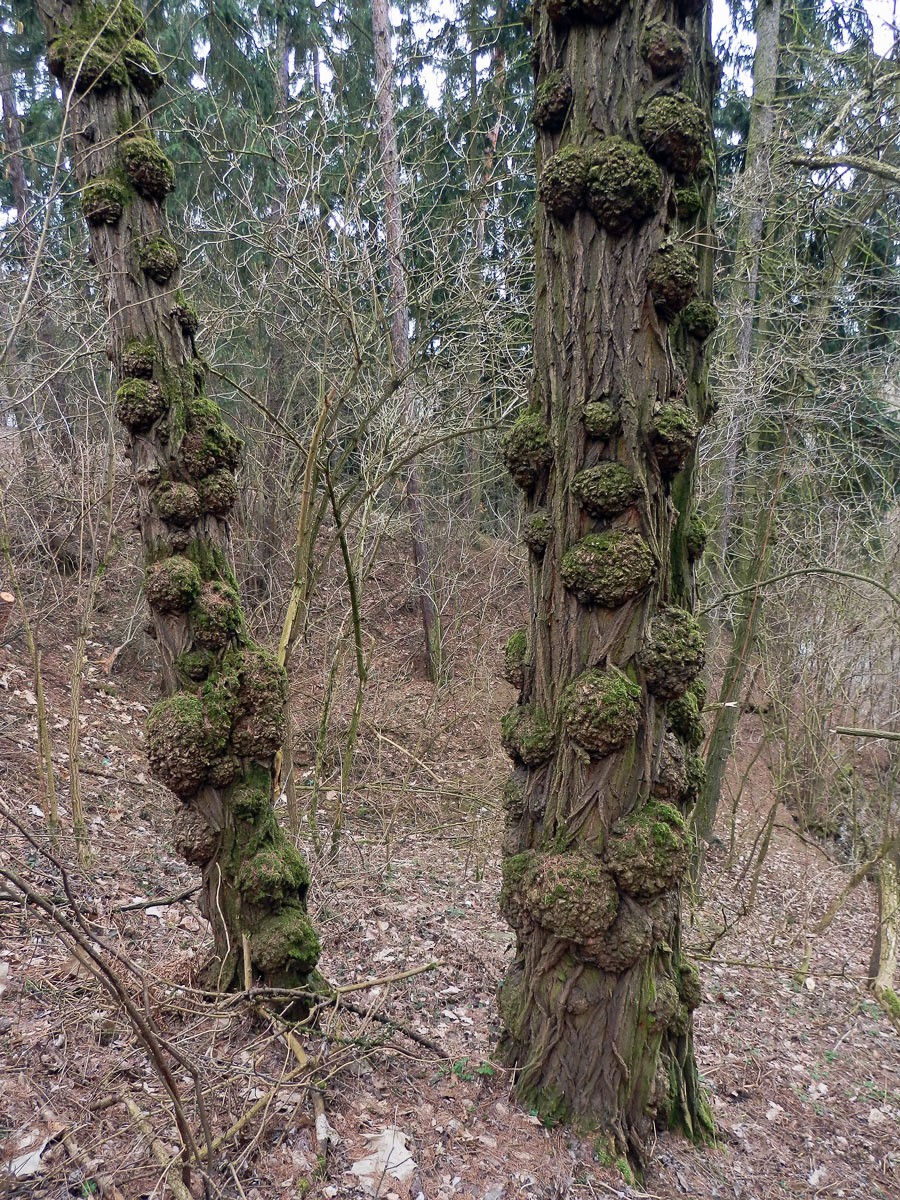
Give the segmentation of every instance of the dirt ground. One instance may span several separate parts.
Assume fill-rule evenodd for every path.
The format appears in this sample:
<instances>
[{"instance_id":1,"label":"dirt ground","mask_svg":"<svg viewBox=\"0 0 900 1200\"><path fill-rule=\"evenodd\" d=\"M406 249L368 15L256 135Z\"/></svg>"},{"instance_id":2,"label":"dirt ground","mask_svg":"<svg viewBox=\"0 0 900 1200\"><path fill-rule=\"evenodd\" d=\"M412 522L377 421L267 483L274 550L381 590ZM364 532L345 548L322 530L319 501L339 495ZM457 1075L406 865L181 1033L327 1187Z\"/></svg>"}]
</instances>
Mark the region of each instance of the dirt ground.
<instances>
[{"instance_id":1,"label":"dirt ground","mask_svg":"<svg viewBox=\"0 0 900 1200\"><path fill-rule=\"evenodd\" d=\"M171 800L150 778L143 752L143 723L156 689L151 649L138 638L109 666L137 592L134 578L111 578L88 648L79 750L93 857L86 869L73 864L68 793L67 727L74 621L71 603L34 592L64 833L56 851L70 865L71 889L129 996L181 1058L167 1057L192 1132L203 1145L198 1093L212 1138L230 1132L209 1175L209 1196L245 1200L372 1195L352 1169L389 1138L403 1167L376 1182L382 1196L432 1200L591 1197L900 1197L900 1043L863 986L875 921L870 885L859 886L821 937L808 934L848 875L780 811L752 910L745 911L753 871L747 860L769 810L771 782L762 756L737 804L735 853L728 855L728 812L699 896L685 909L686 939L701 967L705 1002L696 1014L697 1051L717 1124L717 1144L701 1149L662 1134L642 1181L596 1160L591 1145L515 1107L508 1072L491 1060L498 1032L495 992L510 954L511 934L497 912L501 818L497 797L507 766L497 744L498 721L514 694L496 675L501 642L514 625L519 596L489 587L502 571L501 548L489 547L469 561L450 633L454 679L438 693L417 674L415 619L404 602L402 568L389 560L370 586L366 620L377 643L350 792L341 798L333 781L334 746L326 746L317 820L323 854L316 855L309 815L318 709L327 674L325 617L293 675L298 766L304 815L300 840L313 865L312 912L325 948L321 968L330 981L348 988L376 978L381 983L342 994L354 1008L323 1012L319 1028L291 1036L245 1000L213 1003L193 985L208 936L190 898L169 902L195 885L194 874L169 851L165 832ZM34 1197L171 1197L178 1173L168 1169L177 1145L172 1106L126 1015L32 905L5 894L0 904L0 1194ZM57 869L38 851L48 843L37 784L35 694L21 628L12 620L0 642L0 794L37 843L1 821L0 857L71 917ZM747 717L738 767L749 761L760 729ZM349 697L340 696L334 713L335 747ZM325 862L338 812L341 819L337 857ZM314 1091L324 1115L316 1126Z\"/></svg>"}]
</instances>

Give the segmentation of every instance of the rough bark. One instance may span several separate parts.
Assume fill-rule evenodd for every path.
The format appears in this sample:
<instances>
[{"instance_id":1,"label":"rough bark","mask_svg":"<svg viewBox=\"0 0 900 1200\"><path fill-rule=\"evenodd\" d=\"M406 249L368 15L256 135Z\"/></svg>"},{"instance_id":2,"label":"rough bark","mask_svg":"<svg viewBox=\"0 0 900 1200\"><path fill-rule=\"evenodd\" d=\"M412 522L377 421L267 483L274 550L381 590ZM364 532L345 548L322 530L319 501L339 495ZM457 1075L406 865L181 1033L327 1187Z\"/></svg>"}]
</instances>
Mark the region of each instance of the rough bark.
<instances>
[{"instance_id":1,"label":"rough bark","mask_svg":"<svg viewBox=\"0 0 900 1200\"><path fill-rule=\"evenodd\" d=\"M202 873L202 910L212 925L215 947L207 978L222 988L232 985L246 938L254 974L273 984L307 985L313 976L320 945L306 913L307 867L280 830L272 805L273 758L281 743L286 677L274 657L250 639L228 557L228 514L238 496L235 475L241 446L205 390L206 367L195 349L198 315L178 286L180 252L172 240L164 212L165 195L174 187L174 172L151 129L152 98L162 80L158 64L144 37L144 20L133 0L40 0L39 9L48 38L48 61L68 105L68 149L90 235L91 256L106 289L110 332L108 353L118 375L116 413L128 431L126 452L132 463L146 570L143 584L160 656L164 697L153 709L148 720L148 754L154 774L176 795L175 845Z\"/></svg>"},{"instance_id":2,"label":"rough bark","mask_svg":"<svg viewBox=\"0 0 900 1200\"><path fill-rule=\"evenodd\" d=\"M415 423L416 415L408 379L410 363L408 294L404 264L404 242L400 188L399 158L396 130L393 71L388 4L386 0L371 0L376 74L376 95L384 197L385 232L390 286L390 336L395 370L409 397L411 424ZM423 627L426 677L437 682L442 670L440 617L434 598L427 543L427 531L418 460L413 458L406 471L406 499L410 522L411 549Z\"/></svg>"},{"instance_id":3,"label":"rough bark","mask_svg":"<svg viewBox=\"0 0 900 1200\"><path fill-rule=\"evenodd\" d=\"M708 36L708 16L692 4L552 2L535 10L537 165L535 372L531 408L503 439L507 466L526 494L525 538L530 550L530 624L507 647L507 676L521 686L520 703L503 719L502 738L516 765L503 797L508 813L501 906L517 935L516 956L501 990L502 1047L517 1070L517 1095L546 1118L606 1130L616 1148L642 1158L657 1122L701 1136L711 1128L694 1062L691 1012L700 1000L699 976L680 945L680 889L691 848L685 818L699 788L703 643L692 614L693 459L698 428L709 416L703 344L716 318L710 303L715 162L710 115L716 73Z\"/></svg>"}]
</instances>

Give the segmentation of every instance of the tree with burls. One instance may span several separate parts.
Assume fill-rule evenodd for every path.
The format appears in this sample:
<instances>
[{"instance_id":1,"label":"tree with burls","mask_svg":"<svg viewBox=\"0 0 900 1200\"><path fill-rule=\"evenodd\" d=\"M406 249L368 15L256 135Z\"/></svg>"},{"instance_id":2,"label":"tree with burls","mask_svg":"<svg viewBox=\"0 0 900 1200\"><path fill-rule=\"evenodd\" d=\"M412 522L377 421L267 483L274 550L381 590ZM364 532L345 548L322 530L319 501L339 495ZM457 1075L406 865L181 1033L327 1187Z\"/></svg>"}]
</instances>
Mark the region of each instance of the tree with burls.
<instances>
[{"instance_id":1,"label":"tree with burls","mask_svg":"<svg viewBox=\"0 0 900 1200\"><path fill-rule=\"evenodd\" d=\"M525 497L530 606L529 627L510 638L503 671L521 690L519 702L502 720L502 741L515 766L501 797L507 812L501 908L516 933L516 955L501 988L502 1051L516 1071L518 1097L547 1121L566 1120L607 1135L609 1152L643 1158L656 1124L674 1126L700 1138L712 1129L695 1066L691 1013L700 1000L699 976L681 946L680 893L692 847L687 818L702 781L703 640L694 617L692 572L699 527L694 505L693 466L698 431L710 415L703 346L717 322L711 299L715 161L710 117L716 74L704 5L688 0L663 5L652 0L538 0L533 19L538 181L534 382L531 404L503 439L505 463Z\"/></svg>"},{"instance_id":2,"label":"tree with burls","mask_svg":"<svg viewBox=\"0 0 900 1200\"><path fill-rule=\"evenodd\" d=\"M91 255L106 289L110 335L108 352L117 374L116 414L127 430L127 454L132 461L145 563L144 589L161 658L164 698L152 709L147 726L148 757L155 777L175 794L174 838L178 850L202 872L201 906L213 929L214 953L206 975L209 984L223 988L243 979L248 961L254 976L276 986L310 986L314 981L320 943L305 911L309 876L304 860L282 834L273 809L273 761L283 739L286 676L274 657L249 637L228 555L228 515L236 500L240 443L205 390L206 368L195 347L199 315L179 288L180 253L167 225L163 204L175 185L175 171L154 134L150 114L163 72L145 37L144 17L132 0L41 0L40 13L47 34L49 67L61 85L67 112L68 151L90 236Z\"/></svg>"}]
</instances>

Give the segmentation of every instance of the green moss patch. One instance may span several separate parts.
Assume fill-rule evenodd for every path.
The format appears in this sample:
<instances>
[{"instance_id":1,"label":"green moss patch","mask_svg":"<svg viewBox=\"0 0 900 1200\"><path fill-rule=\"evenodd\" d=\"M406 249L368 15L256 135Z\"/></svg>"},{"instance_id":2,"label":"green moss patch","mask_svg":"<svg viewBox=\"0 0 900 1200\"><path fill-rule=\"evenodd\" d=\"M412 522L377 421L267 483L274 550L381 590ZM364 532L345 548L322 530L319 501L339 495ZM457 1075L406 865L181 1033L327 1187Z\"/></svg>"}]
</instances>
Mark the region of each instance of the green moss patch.
<instances>
[{"instance_id":1,"label":"green moss patch","mask_svg":"<svg viewBox=\"0 0 900 1200\"><path fill-rule=\"evenodd\" d=\"M699 275L699 269L694 251L689 245L675 241L669 241L662 244L651 258L648 270L648 283L657 311L670 320L686 307L695 293Z\"/></svg>"},{"instance_id":2,"label":"green moss patch","mask_svg":"<svg viewBox=\"0 0 900 1200\"><path fill-rule=\"evenodd\" d=\"M587 205L601 227L614 234L623 234L650 215L658 205L662 194L662 175L659 169L640 147L620 137L609 137L591 154L587 180Z\"/></svg>"},{"instance_id":3,"label":"green moss patch","mask_svg":"<svg viewBox=\"0 0 900 1200\"><path fill-rule=\"evenodd\" d=\"M685 535L685 545L689 559L694 562L704 554L708 539L708 529L706 523L698 514L694 513L689 519Z\"/></svg>"},{"instance_id":4,"label":"green moss patch","mask_svg":"<svg viewBox=\"0 0 900 1200\"><path fill-rule=\"evenodd\" d=\"M122 375L137 378L151 378L157 361L157 351L155 343L151 340L132 339L125 344L122 354Z\"/></svg>"},{"instance_id":5,"label":"green moss patch","mask_svg":"<svg viewBox=\"0 0 900 1200\"><path fill-rule=\"evenodd\" d=\"M649 440L662 475L669 479L682 468L694 449L699 432L699 422L691 410L685 405L677 401L670 401L660 407L654 415L649 431Z\"/></svg>"},{"instance_id":6,"label":"green moss patch","mask_svg":"<svg viewBox=\"0 0 900 1200\"><path fill-rule=\"evenodd\" d=\"M260 923L250 938L251 960L271 986L280 986L283 980L296 980L297 976L311 972L315 966L321 953L321 946L316 932L304 910L298 906L289 906Z\"/></svg>"},{"instance_id":7,"label":"green moss patch","mask_svg":"<svg viewBox=\"0 0 900 1200\"><path fill-rule=\"evenodd\" d=\"M676 211L679 219L685 222L693 221L702 209L702 199L699 189L692 184L676 189L675 193Z\"/></svg>"},{"instance_id":8,"label":"green moss patch","mask_svg":"<svg viewBox=\"0 0 900 1200\"><path fill-rule=\"evenodd\" d=\"M547 132L557 132L562 129L571 106L573 95L572 83L567 73L560 71L553 71L536 87L532 115L532 121L535 126Z\"/></svg>"},{"instance_id":9,"label":"green moss patch","mask_svg":"<svg viewBox=\"0 0 900 1200\"><path fill-rule=\"evenodd\" d=\"M677 987L681 1000L687 1009L691 1011L699 1007L702 1001L702 989L700 973L696 963L692 959L682 958L679 965L678 972Z\"/></svg>"},{"instance_id":10,"label":"green moss patch","mask_svg":"<svg viewBox=\"0 0 900 1200\"><path fill-rule=\"evenodd\" d=\"M116 392L115 409L117 418L131 433L142 433L150 429L155 422L165 414L167 407L161 388L152 380L133 378L126 378L120 385Z\"/></svg>"},{"instance_id":11,"label":"green moss patch","mask_svg":"<svg viewBox=\"0 0 900 1200\"><path fill-rule=\"evenodd\" d=\"M501 805L509 816L514 819L519 819L524 813L526 804L524 783L517 773L513 773L505 781L501 789L500 798Z\"/></svg>"},{"instance_id":12,"label":"green moss patch","mask_svg":"<svg viewBox=\"0 0 900 1200\"><path fill-rule=\"evenodd\" d=\"M674 735L691 749L696 749L703 743L705 732L701 707L698 700L695 688L691 685L681 697L669 701L666 710L667 722Z\"/></svg>"},{"instance_id":13,"label":"green moss patch","mask_svg":"<svg viewBox=\"0 0 900 1200\"><path fill-rule=\"evenodd\" d=\"M576 594L582 603L614 608L643 593L649 586L654 576L656 567L652 552L642 537L632 529L601 534L591 534L575 544L563 556L560 572L564 585Z\"/></svg>"},{"instance_id":14,"label":"green moss patch","mask_svg":"<svg viewBox=\"0 0 900 1200\"><path fill-rule=\"evenodd\" d=\"M501 743L510 756L527 766L536 766L546 761L552 756L556 742L555 735L544 710L536 705L526 704L516 706L504 715L501 722Z\"/></svg>"},{"instance_id":15,"label":"green moss patch","mask_svg":"<svg viewBox=\"0 0 900 1200\"><path fill-rule=\"evenodd\" d=\"M570 222L575 214L586 203L590 156L584 148L568 144L548 158L540 175L538 187L538 198L552 216L563 222Z\"/></svg>"},{"instance_id":16,"label":"green moss patch","mask_svg":"<svg viewBox=\"0 0 900 1200\"><path fill-rule=\"evenodd\" d=\"M678 606L665 606L656 613L651 623L647 638L636 657L649 690L661 698L670 700L683 696L702 670L705 663L705 640L696 619L689 611Z\"/></svg>"},{"instance_id":17,"label":"green moss patch","mask_svg":"<svg viewBox=\"0 0 900 1200\"><path fill-rule=\"evenodd\" d=\"M136 89L146 96L152 96L158 89L163 81L163 72L157 56L147 43L138 39L130 39L123 48L123 60L129 79Z\"/></svg>"},{"instance_id":18,"label":"green moss patch","mask_svg":"<svg viewBox=\"0 0 900 1200\"><path fill-rule=\"evenodd\" d=\"M195 306L187 301L183 292L179 289L176 294L176 302L172 312L178 321L182 331L185 335L192 336L198 332L200 325L199 313Z\"/></svg>"},{"instance_id":19,"label":"green moss patch","mask_svg":"<svg viewBox=\"0 0 900 1200\"><path fill-rule=\"evenodd\" d=\"M651 156L671 171L681 175L689 175L696 170L709 137L708 122L702 110L683 92L655 96L644 104L638 113L638 127L641 140Z\"/></svg>"},{"instance_id":20,"label":"green moss patch","mask_svg":"<svg viewBox=\"0 0 900 1200\"><path fill-rule=\"evenodd\" d=\"M279 838L276 844L262 845L252 856L241 863L237 878L237 885L245 902L264 906L273 902L294 899L303 903L309 887L310 877L306 863L298 851L285 838Z\"/></svg>"},{"instance_id":21,"label":"green moss patch","mask_svg":"<svg viewBox=\"0 0 900 1200\"><path fill-rule=\"evenodd\" d=\"M571 490L587 512L596 517L614 517L634 505L640 493L640 488L632 472L622 464L614 462L604 462L596 466L584 469L576 474L572 482Z\"/></svg>"},{"instance_id":22,"label":"green moss patch","mask_svg":"<svg viewBox=\"0 0 900 1200\"><path fill-rule=\"evenodd\" d=\"M651 800L616 824L606 849L605 858L620 887L630 895L639 899L654 897L673 888L682 878L689 862L690 842L684 819L674 806L657 800Z\"/></svg>"},{"instance_id":23,"label":"green moss patch","mask_svg":"<svg viewBox=\"0 0 900 1200\"><path fill-rule=\"evenodd\" d=\"M174 555L151 565L146 571L144 579L144 592L148 603L153 610L164 613L187 612L200 594L201 586L200 574L194 563L180 555Z\"/></svg>"},{"instance_id":24,"label":"green moss patch","mask_svg":"<svg viewBox=\"0 0 900 1200\"><path fill-rule=\"evenodd\" d=\"M200 480L220 469L235 470L240 460L241 442L232 432L224 421L217 405L206 396L198 395L191 400L185 413L186 427L181 446L181 455L186 468L195 479Z\"/></svg>"},{"instance_id":25,"label":"green moss patch","mask_svg":"<svg viewBox=\"0 0 900 1200\"><path fill-rule=\"evenodd\" d=\"M543 420L535 414L527 413L520 417L504 435L501 446L505 464L516 484L524 490L531 490L545 474L551 465L553 457L549 430Z\"/></svg>"},{"instance_id":26,"label":"green moss patch","mask_svg":"<svg viewBox=\"0 0 900 1200\"><path fill-rule=\"evenodd\" d=\"M607 670L593 669L581 674L566 687L561 698L561 711L568 736L593 756L606 755L622 747L634 738L639 726L641 689L616 668Z\"/></svg>"}]
</instances>

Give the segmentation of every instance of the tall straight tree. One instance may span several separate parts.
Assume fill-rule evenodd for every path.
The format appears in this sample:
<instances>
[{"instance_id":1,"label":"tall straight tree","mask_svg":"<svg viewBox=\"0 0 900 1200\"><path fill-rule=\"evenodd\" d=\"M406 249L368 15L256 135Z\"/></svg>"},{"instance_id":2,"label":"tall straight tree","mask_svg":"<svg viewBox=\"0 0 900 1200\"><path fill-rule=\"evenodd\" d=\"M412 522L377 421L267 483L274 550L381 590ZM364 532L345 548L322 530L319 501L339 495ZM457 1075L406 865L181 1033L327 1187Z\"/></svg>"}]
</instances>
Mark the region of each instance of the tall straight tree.
<instances>
[{"instance_id":1,"label":"tall straight tree","mask_svg":"<svg viewBox=\"0 0 900 1200\"><path fill-rule=\"evenodd\" d=\"M396 375L410 397L409 303L404 260L403 218L400 191L400 172L395 110L393 62L391 46L388 0L371 0L376 76L376 98L384 196L385 235L387 249L390 298L390 341ZM426 676L431 681L438 681L441 674L441 641L440 616L435 602L428 555L426 523L418 460L413 457L406 471L406 497L410 523L411 547L423 627ZM410 416L415 419L414 403L410 398Z\"/></svg>"},{"instance_id":2,"label":"tall straight tree","mask_svg":"<svg viewBox=\"0 0 900 1200\"><path fill-rule=\"evenodd\" d=\"M176 795L175 845L202 873L202 907L213 928L215 950L208 974L209 983L227 988L243 969L273 984L305 985L314 971L320 944L305 912L309 873L300 855L281 833L272 805L273 760L282 740L286 677L276 659L249 637L227 552L228 515L237 498L236 470L241 446L205 389L206 368L195 347L199 315L179 288L180 252L168 228L163 204L175 185L175 171L151 129L152 98L163 80L157 58L146 41L144 17L132 0L39 0L47 37L49 67L61 84L67 117L68 150L90 236L91 255L106 289L110 332L109 354L117 374L116 412L127 431L145 560L144 589L160 654L165 697L151 711L146 733L153 774Z\"/></svg>"},{"instance_id":3,"label":"tall straight tree","mask_svg":"<svg viewBox=\"0 0 900 1200\"><path fill-rule=\"evenodd\" d=\"M716 182L710 107L718 73L709 42L707 8L690 0L548 0L534 6L538 196L533 390L530 406L503 439L506 465L526 496L525 540L530 552L530 622L506 646L506 675L521 687L520 701L503 719L501 737L516 766L505 790L508 823L504 849L502 910L517 934L516 956L501 989L502 1047L517 1069L518 1097L545 1117L606 1130L615 1146L642 1158L656 1122L701 1136L711 1124L696 1078L691 1013L701 999L697 967L682 954L679 892L691 849L686 819L701 780L703 638L692 614L692 559L698 548L692 477L696 438L709 413L703 346L714 326L711 230Z\"/></svg>"}]
</instances>

